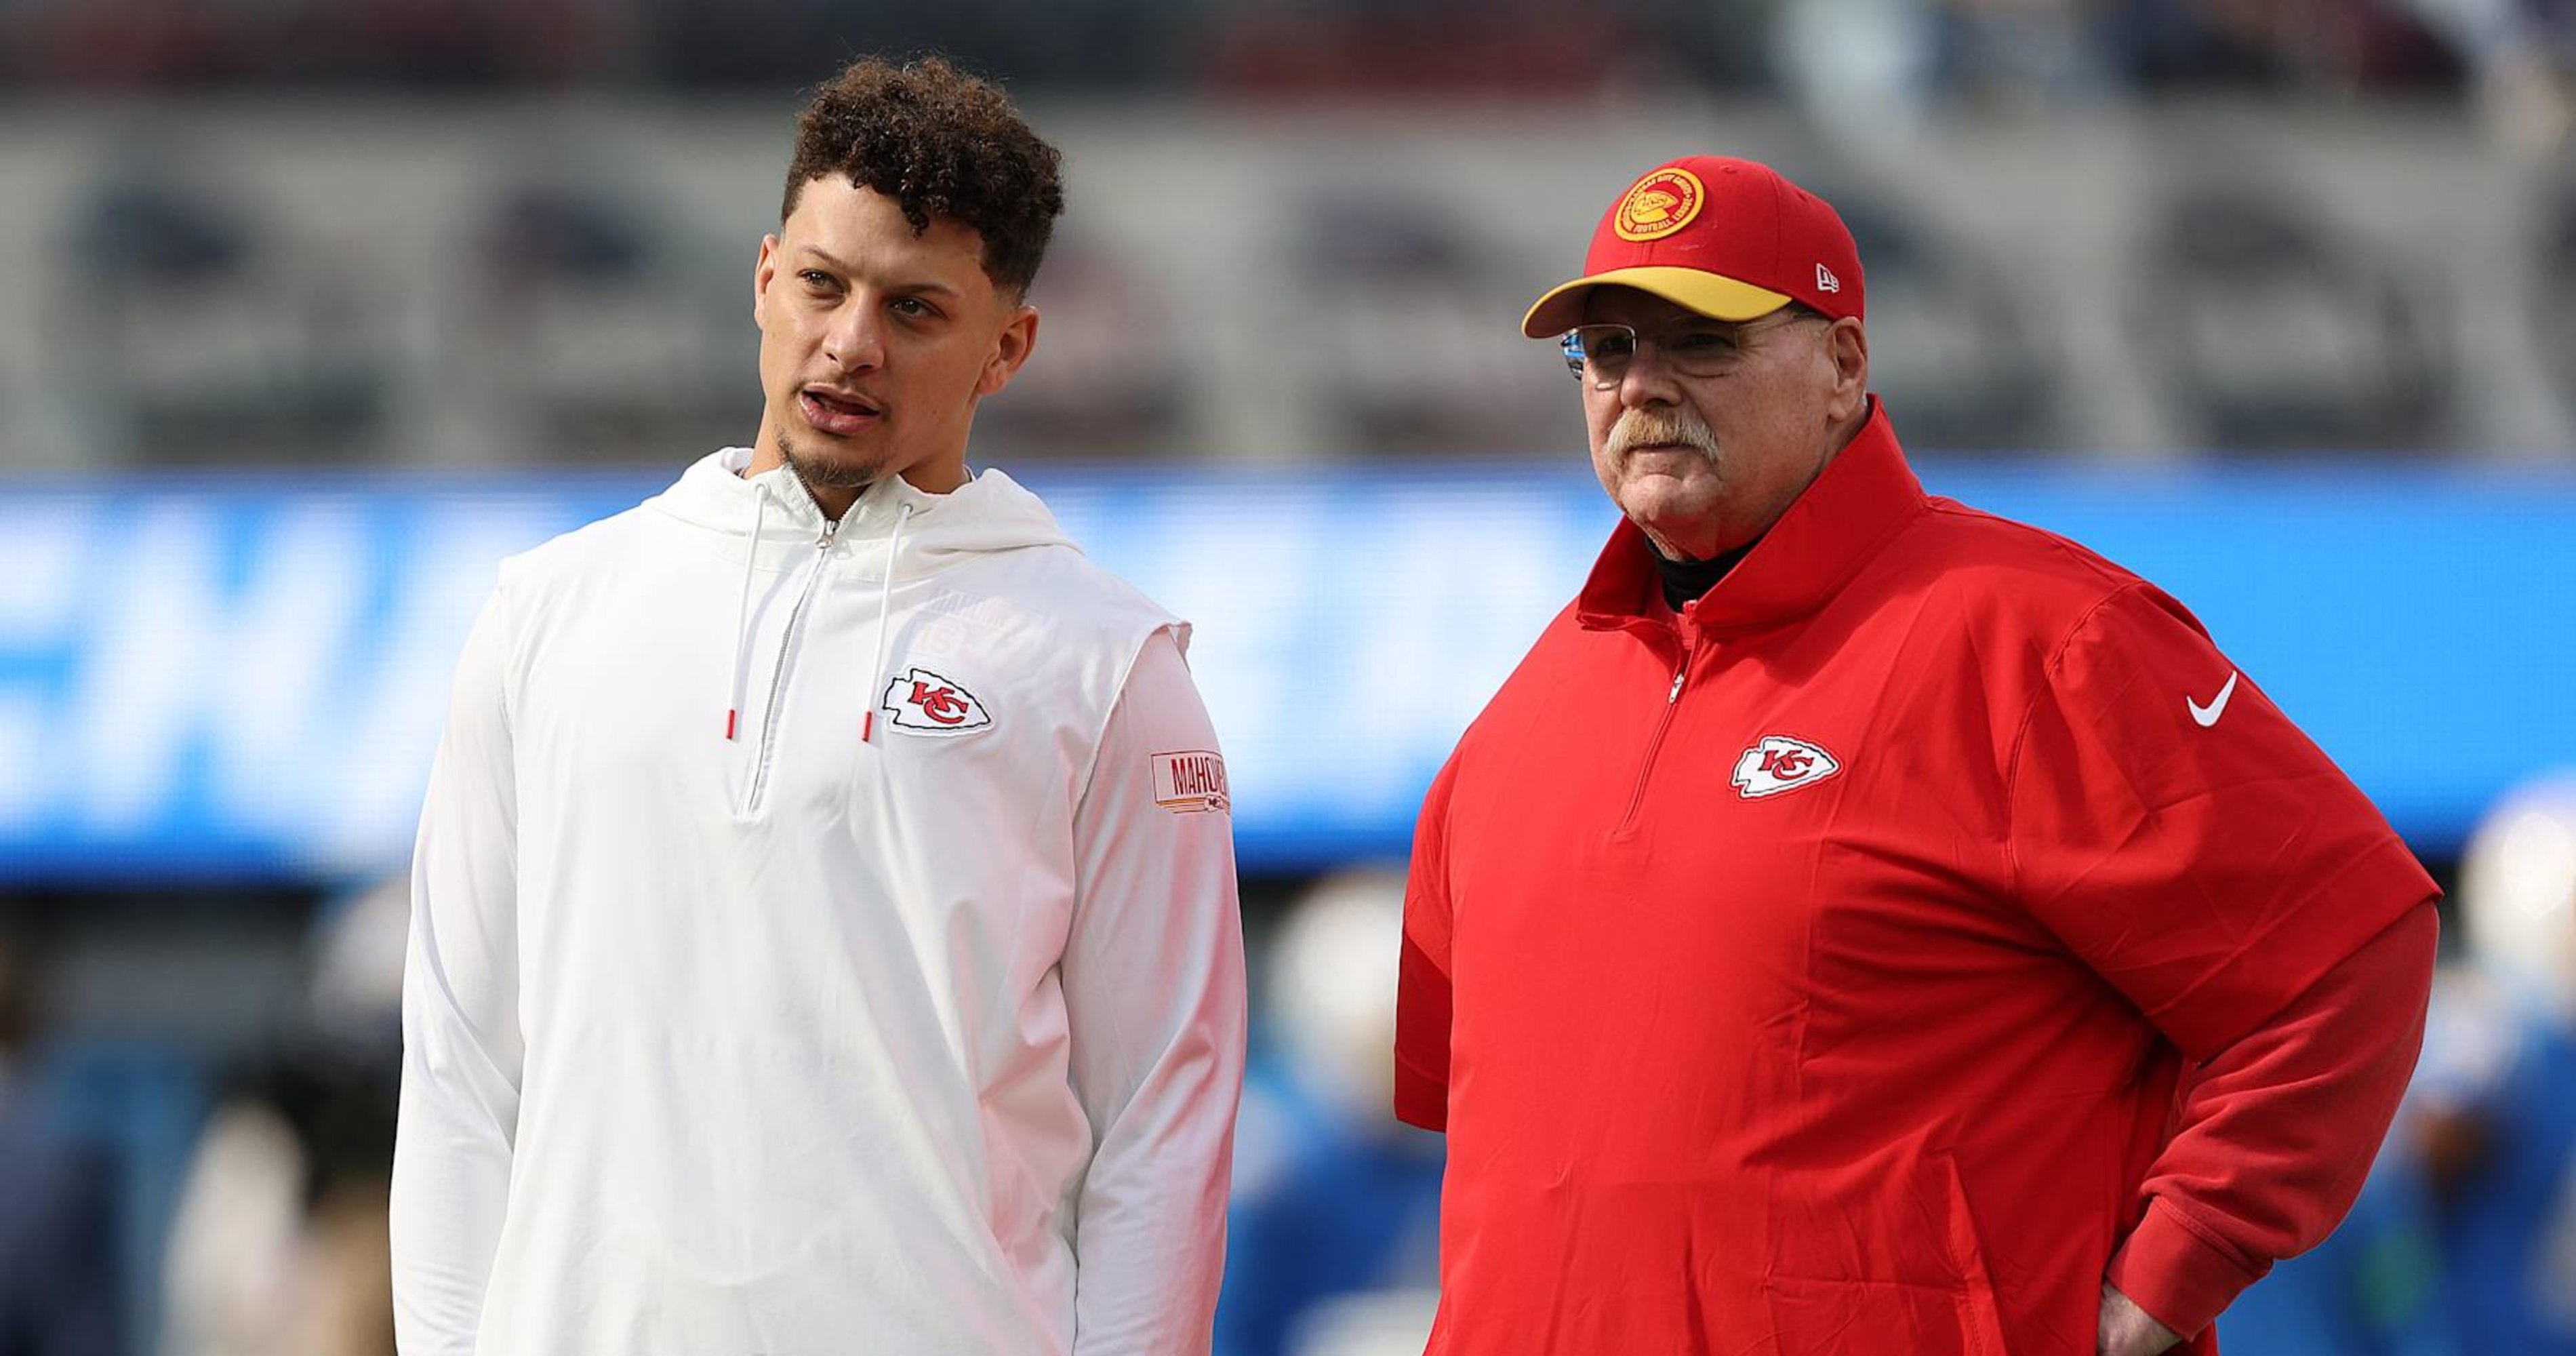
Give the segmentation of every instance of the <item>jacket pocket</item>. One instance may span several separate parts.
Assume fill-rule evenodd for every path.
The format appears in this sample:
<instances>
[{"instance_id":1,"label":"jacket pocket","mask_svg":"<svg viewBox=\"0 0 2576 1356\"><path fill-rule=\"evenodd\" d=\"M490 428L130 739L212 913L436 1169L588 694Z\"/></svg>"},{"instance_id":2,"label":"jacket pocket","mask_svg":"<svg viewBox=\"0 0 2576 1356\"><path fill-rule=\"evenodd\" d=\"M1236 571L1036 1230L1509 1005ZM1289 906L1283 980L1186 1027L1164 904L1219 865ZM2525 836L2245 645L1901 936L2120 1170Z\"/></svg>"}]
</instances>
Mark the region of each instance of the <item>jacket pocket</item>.
<instances>
[{"instance_id":1,"label":"jacket pocket","mask_svg":"<svg viewBox=\"0 0 2576 1356\"><path fill-rule=\"evenodd\" d=\"M1895 1151L1872 1172L1848 1174L1791 1214L1775 1218L1772 1253L1775 1264L1763 1282L1773 1337L1780 1352L1811 1356L2016 1356L2008 1346L1992 1274L1955 1163L1946 1154Z\"/></svg>"},{"instance_id":2,"label":"jacket pocket","mask_svg":"<svg viewBox=\"0 0 2576 1356\"><path fill-rule=\"evenodd\" d=\"M1947 1249L1959 1283L1954 1295L1963 1349L1974 1356L2011 1356L2004 1338L2000 1308L1975 1222L1955 1160L1945 1155L1928 1159L1925 1172L1933 1187L1946 1195L1948 1228Z\"/></svg>"}]
</instances>

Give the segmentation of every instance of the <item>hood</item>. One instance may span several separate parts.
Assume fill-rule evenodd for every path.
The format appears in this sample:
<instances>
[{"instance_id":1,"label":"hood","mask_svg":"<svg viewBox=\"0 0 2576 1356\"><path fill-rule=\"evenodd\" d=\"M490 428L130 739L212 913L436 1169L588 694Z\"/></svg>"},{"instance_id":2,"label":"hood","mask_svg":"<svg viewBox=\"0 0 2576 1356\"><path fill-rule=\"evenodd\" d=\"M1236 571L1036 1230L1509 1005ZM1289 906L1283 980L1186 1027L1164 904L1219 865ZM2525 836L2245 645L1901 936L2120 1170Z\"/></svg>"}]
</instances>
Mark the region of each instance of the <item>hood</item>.
<instances>
[{"instance_id":1,"label":"hood","mask_svg":"<svg viewBox=\"0 0 2576 1356\"><path fill-rule=\"evenodd\" d=\"M855 544L886 539L900 526L901 542L892 573L900 578L933 572L964 557L1036 546L1073 545L1044 503L1001 471L987 469L948 495L922 492L896 476L886 477L864 491L840 524L838 538ZM739 473L751 461L751 449L736 447L713 452L691 465L674 485L645 502L646 506L693 525L746 541L757 530L756 559L775 569L806 558L826 519L793 470L781 466L748 478ZM851 554L855 560L876 558L862 547Z\"/></svg>"},{"instance_id":2,"label":"hood","mask_svg":"<svg viewBox=\"0 0 2576 1356\"><path fill-rule=\"evenodd\" d=\"M891 622L891 596L896 579L924 576L967 558L1034 546L1073 545L1040 500L999 471L985 471L947 495L928 494L891 475L864 490L834 532L835 543L876 580L876 671L883 670ZM787 570L807 561L805 582L794 598L781 655L810 599L838 572L813 548L827 521L801 480L784 465L748 478L739 473L751 463L751 449L736 447L714 452L691 465L676 483L644 506L719 535L728 559L740 550L741 584L734 621L723 730L727 742L739 738L749 668L750 602L756 570ZM861 740L873 742L873 710L862 727Z\"/></svg>"}]
</instances>

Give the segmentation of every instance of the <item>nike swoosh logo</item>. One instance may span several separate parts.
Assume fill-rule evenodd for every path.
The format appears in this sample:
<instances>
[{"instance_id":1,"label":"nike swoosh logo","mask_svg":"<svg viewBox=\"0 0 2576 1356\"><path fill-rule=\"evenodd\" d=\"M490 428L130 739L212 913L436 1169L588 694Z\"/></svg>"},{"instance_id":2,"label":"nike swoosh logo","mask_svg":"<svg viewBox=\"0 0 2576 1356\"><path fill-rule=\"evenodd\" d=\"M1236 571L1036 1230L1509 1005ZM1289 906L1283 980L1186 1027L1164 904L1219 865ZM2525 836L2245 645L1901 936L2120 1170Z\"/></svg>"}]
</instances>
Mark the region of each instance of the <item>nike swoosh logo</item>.
<instances>
[{"instance_id":1,"label":"nike swoosh logo","mask_svg":"<svg viewBox=\"0 0 2576 1356\"><path fill-rule=\"evenodd\" d=\"M2220 719L2236 688L2239 676L2237 672L2231 672L2230 677L2211 703L2205 707L2192 699L2186 693L2186 704L2195 723L2204 728L2212 727Z\"/></svg>"}]
</instances>

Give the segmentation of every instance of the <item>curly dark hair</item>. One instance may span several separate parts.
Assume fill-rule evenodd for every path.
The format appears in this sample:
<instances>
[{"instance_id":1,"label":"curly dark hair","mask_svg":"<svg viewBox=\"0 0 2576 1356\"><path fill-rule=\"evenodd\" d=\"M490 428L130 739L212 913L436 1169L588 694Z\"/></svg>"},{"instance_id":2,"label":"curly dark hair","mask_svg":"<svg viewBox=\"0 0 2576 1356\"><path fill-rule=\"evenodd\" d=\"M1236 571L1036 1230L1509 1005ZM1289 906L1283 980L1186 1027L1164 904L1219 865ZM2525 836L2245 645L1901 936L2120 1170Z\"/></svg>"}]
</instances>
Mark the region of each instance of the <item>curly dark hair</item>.
<instances>
[{"instance_id":1,"label":"curly dark hair","mask_svg":"<svg viewBox=\"0 0 2576 1356\"><path fill-rule=\"evenodd\" d=\"M927 231L934 216L950 217L980 233L983 270L999 289L1023 296L1038 271L1056 217L1063 212L1060 152L1037 136L1001 89L934 56L899 66L873 56L853 63L818 91L800 117L780 217L792 215L805 182L835 174L897 200L917 235Z\"/></svg>"}]
</instances>

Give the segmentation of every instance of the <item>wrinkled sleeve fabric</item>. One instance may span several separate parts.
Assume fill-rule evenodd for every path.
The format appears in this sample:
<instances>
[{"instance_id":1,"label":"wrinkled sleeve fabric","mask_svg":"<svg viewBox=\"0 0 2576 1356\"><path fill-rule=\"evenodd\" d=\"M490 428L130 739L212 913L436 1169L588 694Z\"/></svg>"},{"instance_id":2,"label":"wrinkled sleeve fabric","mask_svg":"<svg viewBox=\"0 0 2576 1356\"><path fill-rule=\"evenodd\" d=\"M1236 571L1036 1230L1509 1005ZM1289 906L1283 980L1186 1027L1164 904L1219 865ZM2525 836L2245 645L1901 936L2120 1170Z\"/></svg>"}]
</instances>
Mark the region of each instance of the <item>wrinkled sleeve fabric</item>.
<instances>
[{"instance_id":1,"label":"wrinkled sleeve fabric","mask_svg":"<svg viewBox=\"0 0 2576 1356\"><path fill-rule=\"evenodd\" d=\"M2385 820L2331 761L2216 647L2186 610L2150 586L2133 583L2095 606L2059 646L2024 721L2011 761L2009 804L2013 891L2018 902L2193 1059L2209 1059L2279 1011L2335 965L2438 890Z\"/></svg>"},{"instance_id":2,"label":"wrinkled sleeve fabric","mask_svg":"<svg viewBox=\"0 0 2576 1356\"><path fill-rule=\"evenodd\" d=\"M2430 978L2430 904L2439 891L2399 838L2339 769L2216 647L2186 609L2150 586L2135 583L2101 600L2058 647L2015 743L2009 785L2014 897L2203 1070L2146 1185L2147 1221L2129 1241L2113 1283L2170 1328L2195 1333L2274 1259L2315 1244L2339 1220L2379 1143L2415 1055Z\"/></svg>"},{"instance_id":3,"label":"wrinkled sleeve fabric","mask_svg":"<svg viewBox=\"0 0 2576 1356\"><path fill-rule=\"evenodd\" d=\"M1455 752L1434 779L1419 817L1413 841L1406 889L1398 986L1393 1105L1396 1116L1406 1123L1431 1131L1445 1131L1452 1013L1451 960L1451 911L1448 864L1449 815L1459 759Z\"/></svg>"},{"instance_id":4,"label":"wrinkled sleeve fabric","mask_svg":"<svg viewBox=\"0 0 2576 1356\"><path fill-rule=\"evenodd\" d=\"M1214 732L1171 629L1145 641L1109 718L1074 819L1078 894L1061 970L1070 1030L1073 1086L1093 1130L1094 1154L1080 1191L1076 1227L1076 1356L1181 1356L1208 1351L1223 1258L1233 1135L1242 1086L1247 998L1229 804L1158 805L1155 759L1219 752Z\"/></svg>"},{"instance_id":5,"label":"wrinkled sleeve fabric","mask_svg":"<svg viewBox=\"0 0 2576 1356\"><path fill-rule=\"evenodd\" d=\"M389 1218L397 1347L403 1356L471 1356L508 1199L523 1054L518 1008L516 788L505 686L507 645L506 600L498 591L469 634L458 668L447 724L435 758L415 846L410 925L402 1004L404 1055Z\"/></svg>"},{"instance_id":6,"label":"wrinkled sleeve fabric","mask_svg":"<svg viewBox=\"0 0 2576 1356\"><path fill-rule=\"evenodd\" d=\"M2321 1243L2352 1207L2402 1097L2421 1049L2438 931L2435 907L2427 900L2339 964L2281 1012L2197 1070L2183 1094L2177 1128L2149 1170L2143 1187L2148 1211L2108 1265L2107 1280L2160 1322L2186 1335L2198 1332L2277 1261Z\"/></svg>"}]
</instances>

